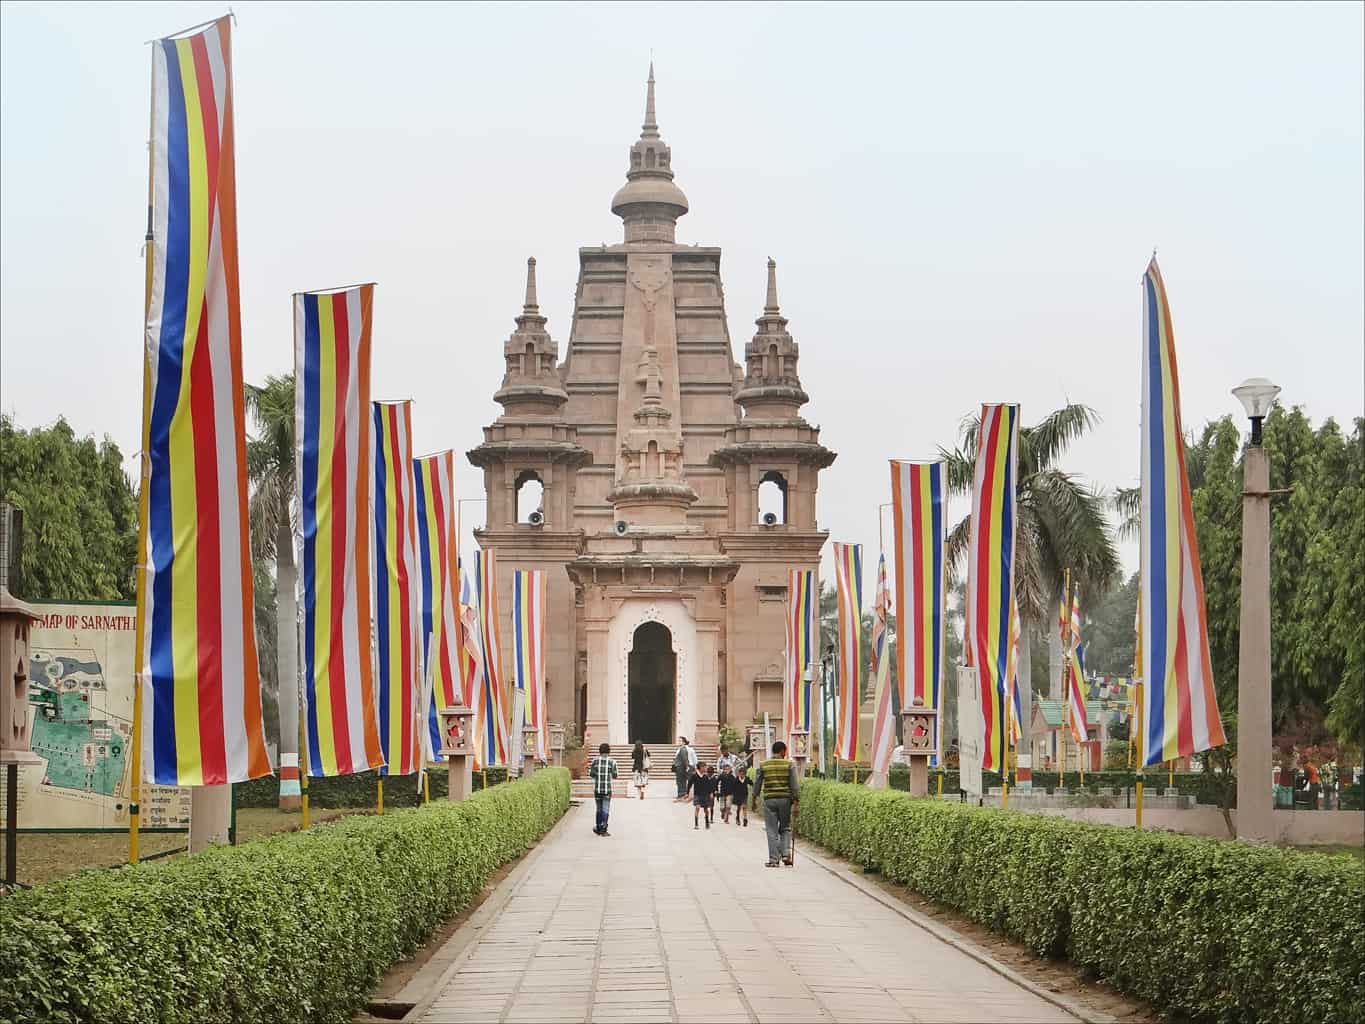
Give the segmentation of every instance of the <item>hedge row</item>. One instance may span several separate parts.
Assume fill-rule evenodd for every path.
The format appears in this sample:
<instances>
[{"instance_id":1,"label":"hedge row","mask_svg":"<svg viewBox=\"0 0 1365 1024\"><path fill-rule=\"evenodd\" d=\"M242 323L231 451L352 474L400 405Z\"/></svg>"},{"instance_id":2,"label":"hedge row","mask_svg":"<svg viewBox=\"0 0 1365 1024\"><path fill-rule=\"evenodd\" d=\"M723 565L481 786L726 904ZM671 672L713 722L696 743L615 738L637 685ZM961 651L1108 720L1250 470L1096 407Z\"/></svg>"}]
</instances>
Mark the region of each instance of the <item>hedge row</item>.
<instances>
[{"instance_id":1,"label":"hedge row","mask_svg":"<svg viewBox=\"0 0 1365 1024\"><path fill-rule=\"evenodd\" d=\"M1198 803L1217 804L1217 794L1214 779L1202 772L1177 772L1174 776L1175 787L1181 795L1193 796ZM1084 790L1094 793L1101 789L1131 789L1137 778L1135 772L1124 770L1109 770L1096 772L1086 771ZM1061 787L1062 779L1056 771L1033 771L1032 786L1034 790L1055 790ZM1164 769L1148 770L1143 778L1148 794L1160 792L1167 787L1168 775ZM909 775L907 766L893 765L888 773L891 788L905 791L909 790ZM954 769L946 772L943 787L944 794L959 792L959 773ZM1081 791L1079 774L1070 770L1065 777L1066 792L1076 793ZM983 789L1001 786L1001 776L996 772L983 772ZM937 787L937 769L930 769L929 780L931 790ZM1235 793L1235 781L1231 787Z\"/></svg>"},{"instance_id":2,"label":"hedge row","mask_svg":"<svg viewBox=\"0 0 1365 1024\"><path fill-rule=\"evenodd\" d=\"M311 808L354 808L375 807L377 803L377 772L364 772L348 775L309 780L308 790ZM273 808L278 806L279 779L271 776L234 785L234 801L237 808ZM418 806L421 802L415 777L410 775L385 780L385 809ZM492 766L485 771L472 773L474 791L508 781L508 771L505 766ZM432 799L444 799L448 794L446 768L438 764L428 768L429 784Z\"/></svg>"},{"instance_id":3,"label":"hedge row","mask_svg":"<svg viewBox=\"0 0 1365 1024\"><path fill-rule=\"evenodd\" d=\"M1084 824L1059 818L913 798L901 793L813 780L802 785L798 830L821 844L1022 943L1041 956L1066 957L1124 991L1191 1019L1214 1022L1360 1022L1365 1012L1365 865L1343 858L1180 835Z\"/></svg>"},{"instance_id":4,"label":"hedge row","mask_svg":"<svg viewBox=\"0 0 1365 1024\"><path fill-rule=\"evenodd\" d=\"M101 1024L291 1021L347 1023L389 966L417 948L440 924L472 902L496 868L525 851L562 816L570 802L569 774L550 768L523 782L488 789L460 803L442 802L380 816L353 816L331 824L167 861L78 876L0 899L0 1021L94 1022Z\"/></svg>"}]
</instances>

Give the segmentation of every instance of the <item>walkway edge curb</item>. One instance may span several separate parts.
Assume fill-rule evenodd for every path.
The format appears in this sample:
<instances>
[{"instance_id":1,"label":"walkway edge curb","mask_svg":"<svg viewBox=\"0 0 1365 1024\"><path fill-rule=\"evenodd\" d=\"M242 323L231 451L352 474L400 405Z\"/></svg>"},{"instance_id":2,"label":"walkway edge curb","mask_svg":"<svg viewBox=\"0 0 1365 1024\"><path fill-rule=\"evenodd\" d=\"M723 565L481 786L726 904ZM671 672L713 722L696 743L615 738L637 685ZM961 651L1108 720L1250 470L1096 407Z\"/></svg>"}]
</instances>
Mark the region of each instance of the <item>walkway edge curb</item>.
<instances>
[{"instance_id":1,"label":"walkway edge curb","mask_svg":"<svg viewBox=\"0 0 1365 1024\"><path fill-rule=\"evenodd\" d=\"M807 841L802 848L802 857L811 861L837 878L891 910L949 946L980 963L1012 983L1088 1024L1118 1024L1117 1018L1082 1006L1075 1002L1043 988L994 958L978 946L899 901L888 896L877 887L859 878L847 868L828 859L823 852L812 852L813 841Z\"/></svg>"},{"instance_id":2,"label":"walkway edge curb","mask_svg":"<svg viewBox=\"0 0 1365 1024\"><path fill-rule=\"evenodd\" d=\"M442 949L455 945L459 947L455 955L433 980L420 982L426 985L426 991L413 1000L413 1007L401 1019L402 1023L419 1021L432 1007L441 993L453 979L491 920L507 905L524 882L527 875L550 841L561 829L565 829L577 803L571 800L570 805L555 825L540 837L512 872L502 879L489 896L461 927L443 944ZM405 989L419 982L420 971L409 982Z\"/></svg>"}]
</instances>

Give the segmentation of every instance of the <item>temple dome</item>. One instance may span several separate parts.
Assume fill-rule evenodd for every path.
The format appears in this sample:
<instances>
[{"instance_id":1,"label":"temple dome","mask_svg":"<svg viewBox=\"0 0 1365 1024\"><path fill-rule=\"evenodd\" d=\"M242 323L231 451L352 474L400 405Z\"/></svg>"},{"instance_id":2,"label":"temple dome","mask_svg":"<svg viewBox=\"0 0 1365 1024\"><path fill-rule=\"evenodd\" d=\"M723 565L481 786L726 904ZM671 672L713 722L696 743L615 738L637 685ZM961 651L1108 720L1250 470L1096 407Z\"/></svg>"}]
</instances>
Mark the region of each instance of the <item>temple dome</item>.
<instances>
[{"instance_id":1,"label":"temple dome","mask_svg":"<svg viewBox=\"0 0 1365 1024\"><path fill-rule=\"evenodd\" d=\"M677 218L687 213L689 208L685 193L674 183L671 165L671 149L660 137L655 112L655 85L652 61L649 70L645 116L640 138L631 147L627 182L613 196L610 210L624 221L626 242L674 241Z\"/></svg>"}]
</instances>

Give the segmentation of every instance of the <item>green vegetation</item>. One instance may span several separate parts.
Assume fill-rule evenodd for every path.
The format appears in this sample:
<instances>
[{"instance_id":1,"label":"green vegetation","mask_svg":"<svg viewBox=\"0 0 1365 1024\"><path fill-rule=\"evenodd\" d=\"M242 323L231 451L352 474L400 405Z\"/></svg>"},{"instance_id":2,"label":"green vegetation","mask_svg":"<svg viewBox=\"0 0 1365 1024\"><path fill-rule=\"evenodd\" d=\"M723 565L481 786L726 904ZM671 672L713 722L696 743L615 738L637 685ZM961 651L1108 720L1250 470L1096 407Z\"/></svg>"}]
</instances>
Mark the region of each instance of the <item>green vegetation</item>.
<instances>
[{"instance_id":1,"label":"green vegetation","mask_svg":"<svg viewBox=\"0 0 1365 1024\"><path fill-rule=\"evenodd\" d=\"M563 815L569 804L569 773L548 768L524 782L491 788L461 803L439 802L378 817L366 816L164 862L85 875L0 899L0 1021L43 1019L58 1022L197 1024L201 1022L348 1021L393 961L415 950L440 924L472 902L496 868L524 852Z\"/></svg>"},{"instance_id":2,"label":"green vegetation","mask_svg":"<svg viewBox=\"0 0 1365 1024\"><path fill-rule=\"evenodd\" d=\"M824 846L1018 941L1040 956L1067 958L1123 991L1194 1020L1214 1022L1354 1022L1365 1018L1365 867L1339 856L1308 854L1194 837L1084 824L1069 820L911 798L903 794L812 780L802 786L799 831Z\"/></svg>"},{"instance_id":3,"label":"green vegetation","mask_svg":"<svg viewBox=\"0 0 1365 1024\"><path fill-rule=\"evenodd\" d=\"M361 772L348 775L310 779L308 785L310 808L375 808L377 804L377 772ZM276 806L278 784L273 776L234 785L234 800L237 808L268 808ZM415 774L385 779L385 808L417 807L422 801ZM494 766L485 770L472 772L472 787L476 791L508 781L508 769L504 766ZM448 792L448 777L444 764L427 766L431 800L446 799Z\"/></svg>"},{"instance_id":4,"label":"green vegetation","mask_svg":"<svg viewBox=\"0 0 1365 1024\"><path fill-rule=\"evenodd\" d=\"M123 468L124 456L109 438L97 443L92 436L78 440L66 420L60 417L51 427L18 430L8 416L0 415L0 496L24 511L25 519L18 577L10 582L12 592L29 601L97 600L110 601L131 600L135 595L134 567L137 548L137 511L135 491Z\"/></svg>"}]
</instances>

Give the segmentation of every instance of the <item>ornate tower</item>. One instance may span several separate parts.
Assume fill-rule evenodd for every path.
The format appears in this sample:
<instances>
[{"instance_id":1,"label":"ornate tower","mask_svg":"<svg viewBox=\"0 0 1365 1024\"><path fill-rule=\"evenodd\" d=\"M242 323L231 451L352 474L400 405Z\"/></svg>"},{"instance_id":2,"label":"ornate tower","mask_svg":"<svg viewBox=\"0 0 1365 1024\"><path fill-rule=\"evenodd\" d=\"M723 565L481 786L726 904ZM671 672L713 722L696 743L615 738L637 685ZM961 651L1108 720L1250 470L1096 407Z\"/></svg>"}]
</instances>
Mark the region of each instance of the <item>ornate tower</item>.
<instances>
[{"instance_id":1,"label":"ornate tower","mask_svg":"<svg viewBox=\"0 0 1365 1024\"><path fill-rule=\"evenodd\" d=\"M835 454L819 443L819 431L800 416L800 408L809 401L798 374L799 346L788 331L778 303L775 260L769 259L765 307L756 322L758 329L745 351L745 378L734 399L743 411L743 419L725 434L725 443L711 455L711 464L725 468L730 505L730 530L745 532L781 528L783 533L816 531L816 496L819 471L834 462ZM760 517L759 489L765 485L774 485L780 498L779 510L768 511L769 522Z\"/></svg>"},{"instance_id":2,"label":"ornate tower","mask_svg":"<svg viewBox=\"0 0 1365 1024\"><path fill-rule=\"evenodd\" d=\"M798 348L778 307L774 266L769 264L768 298L742 368L735 360L726 318L718 247L677 243L677 225L690 203L674 179L673 154L660 135L651 65L641 135L629 148L626 180L610 201L624 228L621 242L581 248L572 324L562 364L536 304L533 263L524 310L504 348L506 371L496 398L504 410L468 458L484 470L488 501L488 527L476 534L481 545L496 548L504 595L514 568L544 567L549 570L547 666L550 720L579 722L590 741L674 743L679 735L711 744L725 722L739 729L766 711L781 727L787 573L817 566L826 534L815 525L817 472L835 458L799 412L808 399L798 377ZM516 493L532 479L544 483L544 522L534 526L517 513ZM776 523L762 523L758 495L776 486L783 497ZM511 608L501 608L503 637L511 636Z\"/></svg>"}]
</instances>

